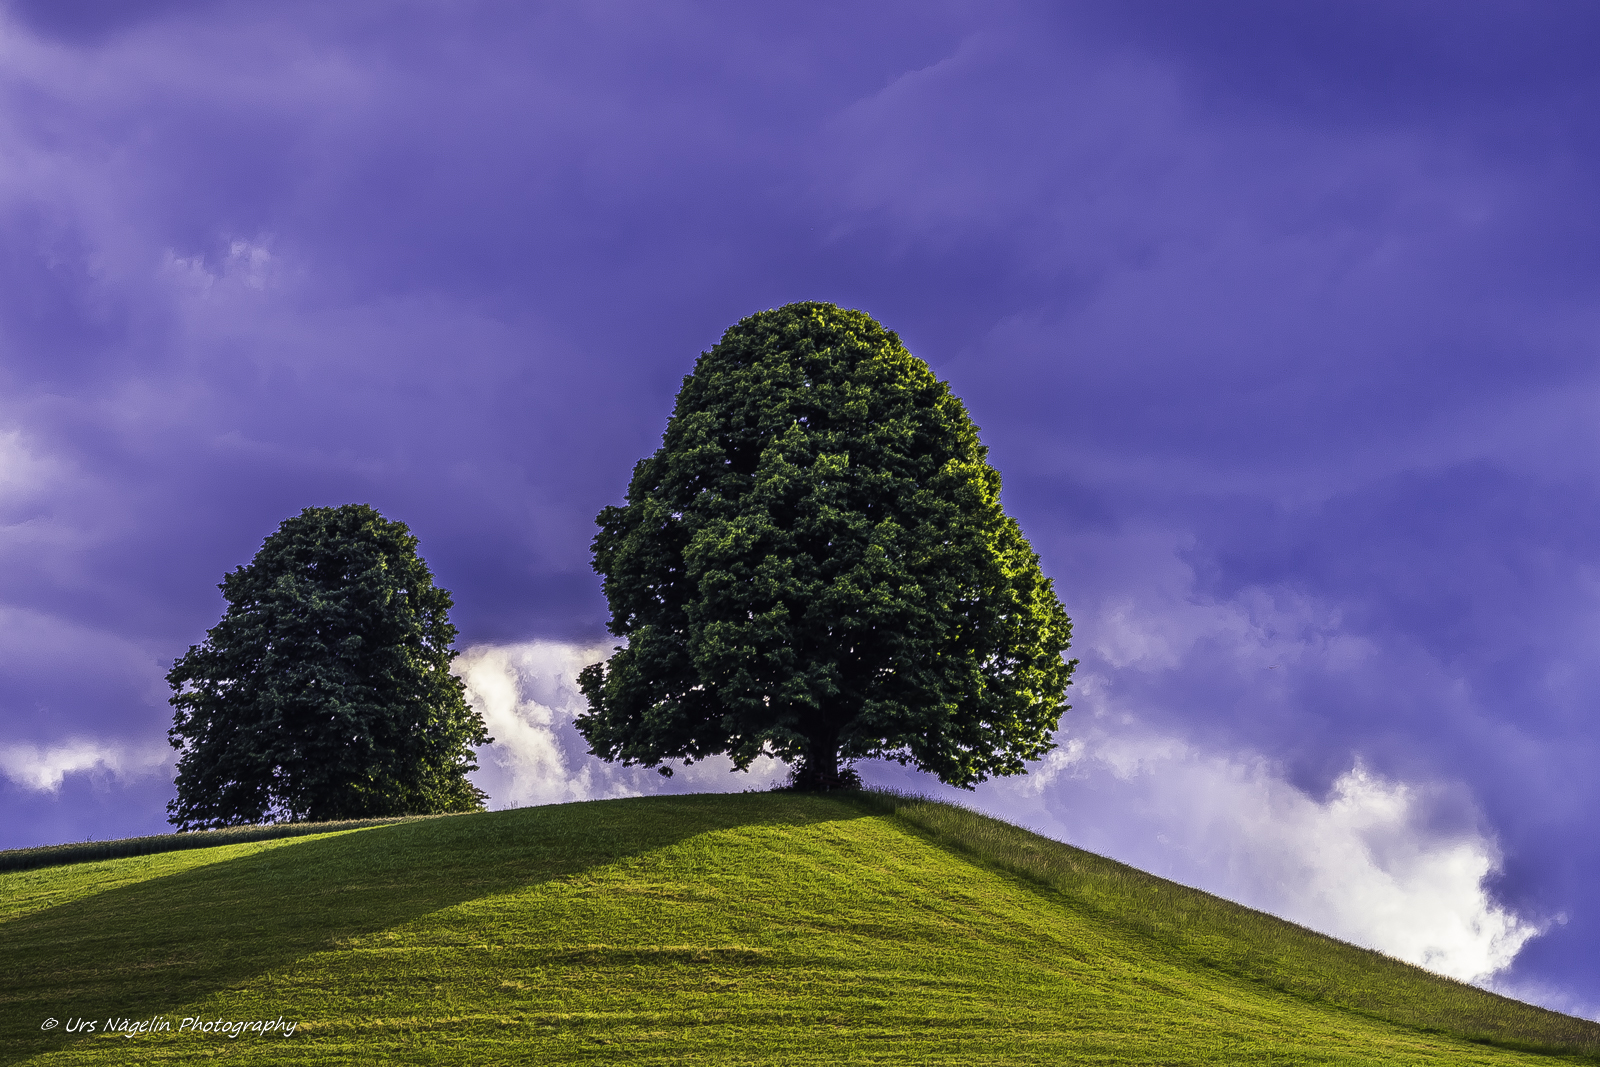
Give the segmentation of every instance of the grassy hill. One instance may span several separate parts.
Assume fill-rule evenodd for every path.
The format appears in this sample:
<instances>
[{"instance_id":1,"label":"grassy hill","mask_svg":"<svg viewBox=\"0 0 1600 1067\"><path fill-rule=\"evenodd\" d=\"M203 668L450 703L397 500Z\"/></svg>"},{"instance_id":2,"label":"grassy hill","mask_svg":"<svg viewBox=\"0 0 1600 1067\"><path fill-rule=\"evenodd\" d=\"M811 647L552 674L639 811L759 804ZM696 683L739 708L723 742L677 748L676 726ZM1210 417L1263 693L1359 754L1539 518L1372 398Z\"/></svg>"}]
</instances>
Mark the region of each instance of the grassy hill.
<instances>
[{"instance_id":1,"label":"grassy hill","mask_svg":"<svg viewBox=\"0 0 1600 1067\"><path fill-rule=\"evenodd\" d=\"M397 1063L1503 1064L1600 1059L1600 1026L1487 994L957 808L884 796L832 799L778 793L618 800L429 819L0 873L0 1064ZM296 1024L293 1036L179 1032L185 1022L282 1020ZM129 1038L105 1033L107 1017L173 1027ZM64 1032L77 1019L96 1021L96 1033Z\"/></svg>"}]
</instances>

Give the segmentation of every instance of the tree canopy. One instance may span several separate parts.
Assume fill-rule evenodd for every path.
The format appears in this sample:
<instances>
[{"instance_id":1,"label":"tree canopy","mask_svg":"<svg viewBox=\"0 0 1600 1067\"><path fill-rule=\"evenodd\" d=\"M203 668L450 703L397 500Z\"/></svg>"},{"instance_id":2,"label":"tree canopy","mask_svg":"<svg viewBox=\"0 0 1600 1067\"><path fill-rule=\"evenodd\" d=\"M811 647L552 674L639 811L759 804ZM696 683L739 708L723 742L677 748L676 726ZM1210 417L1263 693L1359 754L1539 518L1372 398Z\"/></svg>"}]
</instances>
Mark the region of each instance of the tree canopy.
<instances>
[{"instance_id":1,"label":"tree canopy","mask_svg":"<svg viewBox=\"0 0 1600 1067\"><path fill-rule=\"evenodd\" d=\"M447 620L452 596L436 585L407 527L363 504L309 509L281 523L249 564L230 572L219 586L228 605L222 620L176 662L167 676L176 713L169 740L182 752L177 765L177 798L168 805L170 821L186 830L283 819L295 821L476 810L485 797L465 776L476 767L471 746L490 742L483 720L465 701L463 684L449 672L457 630Z\"/></svg>"},{"instance_id":2,"label":"tree canopy","mask_svg":"<svg viewBox=\"0 0 1600 1067\"><path fill-rule=\"evenodd\" d=\"M1050 749L1075 661L1063 662L1071 625L1024 534L1000 507L1000 481L961 402L898 338L864 313L821 303L799 303L753 315L734 325L685 378L659 449L636 466L624 505L601 511L593 558L611 608L610 631L628 642L579 677L589 705L576 722L596 756L650 766L726 753L741 770L765 752L792 763L799 787L829 789L851 782L850 760L878 756L913 764L952 784L970 786L990 776L1017 774Z\"/></svg>"}]
</instances>

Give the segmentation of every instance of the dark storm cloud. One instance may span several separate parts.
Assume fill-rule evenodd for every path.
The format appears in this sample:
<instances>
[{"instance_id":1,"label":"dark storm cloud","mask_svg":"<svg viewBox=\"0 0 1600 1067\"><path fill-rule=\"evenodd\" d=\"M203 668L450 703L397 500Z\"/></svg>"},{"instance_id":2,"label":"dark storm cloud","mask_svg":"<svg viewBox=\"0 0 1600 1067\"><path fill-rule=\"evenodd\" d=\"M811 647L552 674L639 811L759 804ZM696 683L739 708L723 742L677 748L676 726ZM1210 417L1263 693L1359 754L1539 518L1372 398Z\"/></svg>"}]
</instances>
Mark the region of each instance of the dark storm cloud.
<instances>
[{"instance_id":1,"label":"dark storm cloud","mask_svg":"<svg viewBox=\"0 0 1600 1067\"><path fill-rule=\"evenodd\" d=\"M1514 977L1593 1005L1600 992L1580 962L1597 945L1593 819L1600 492L1593 468L1599 407L1594 18L1582 5L1254 4L808 6L785 14L742 6L83 4L12 5L0 47L0 706L7 742L67 770L56 795L5 784L6 844L157 829L163 781L147 758L169 721L162 672L221 612L215 583L300 507L363 500L411 524L442 583L454 590L465 643L601 639L605 611L586 556L595 511L620 497L633 462L655 447L679 379L728 324L751 311L803 298L865 308L898 332L966 399L1006 480L1006 494L1076 618L1086 682L1068 738L1118 718L1196 749L1265 760L1315 800L1359 766L1449 799L1450 818L1499 837L1502 901L1533 918L1570 916L1522 951ZM93 764L92 741L136 754Z\"/></svg>"}]
</instances>

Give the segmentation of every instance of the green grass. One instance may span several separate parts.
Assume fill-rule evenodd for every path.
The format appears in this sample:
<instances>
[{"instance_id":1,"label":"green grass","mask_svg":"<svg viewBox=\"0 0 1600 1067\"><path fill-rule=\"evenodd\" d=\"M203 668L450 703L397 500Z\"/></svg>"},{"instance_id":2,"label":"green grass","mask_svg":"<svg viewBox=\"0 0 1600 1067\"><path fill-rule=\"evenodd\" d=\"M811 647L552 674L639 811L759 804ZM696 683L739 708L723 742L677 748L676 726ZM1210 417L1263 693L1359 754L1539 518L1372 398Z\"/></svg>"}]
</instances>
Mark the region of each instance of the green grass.
<instances>
[{"instance_id":1,"label":"green grass","mask_svg":"<svg viewBox=\"0 0 1600 1067\"><path fill-rule=\"evenodd\" d=\"M0 851L0 871L26 870L96 860L148 855L166 852L280 838L324 834L333 830L369 827L438 816L404 816L317 823L274 823L101 841L89 841Z\"/></svg>"},{"instance_id":2,"label":"green grass","mask_svg":"<svg viewBox=\"0 0 1600 1067\"><path fill-rule=\"evenodd\" d=\"M0 1063L698 1063L1509 1064L1597 1058L1600 1026L1495 997L950 806L879 795L837 800L780 793L631 799L459 816L0 874ZM38 1029L45 1018L133 1018L278 1019L297 1022L294 1037L72 1034Z\"/></svg>"}]
</instances>

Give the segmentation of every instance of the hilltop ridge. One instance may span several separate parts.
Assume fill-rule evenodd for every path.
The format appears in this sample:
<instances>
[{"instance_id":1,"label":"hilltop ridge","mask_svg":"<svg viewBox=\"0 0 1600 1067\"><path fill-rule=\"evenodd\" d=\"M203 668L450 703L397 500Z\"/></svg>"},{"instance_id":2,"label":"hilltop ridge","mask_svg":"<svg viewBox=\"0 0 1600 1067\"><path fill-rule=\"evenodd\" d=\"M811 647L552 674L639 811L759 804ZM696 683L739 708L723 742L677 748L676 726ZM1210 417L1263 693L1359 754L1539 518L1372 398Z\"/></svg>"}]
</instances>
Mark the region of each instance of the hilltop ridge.
<instances>
[{"instance_id":1,"label":"hilltop ridge","mask_svg":"<svg viewBox=\"0 0 1600 1067\"><path fill-rule=\"evenodd\" d=\"M298 1024L292 1039L152 1033L134 1039L144 1061L323 1062L692 1062L1511 1063L1600 1058L1600 1026L1487 993L953 806L877 793L825 797L770 793L637 798L428 819L0 874L0 998L5 1006L0 1063L128 1063L128 1039L38 1029L44 1018L285 1018Z\"/></svg>"}]
</instances>

